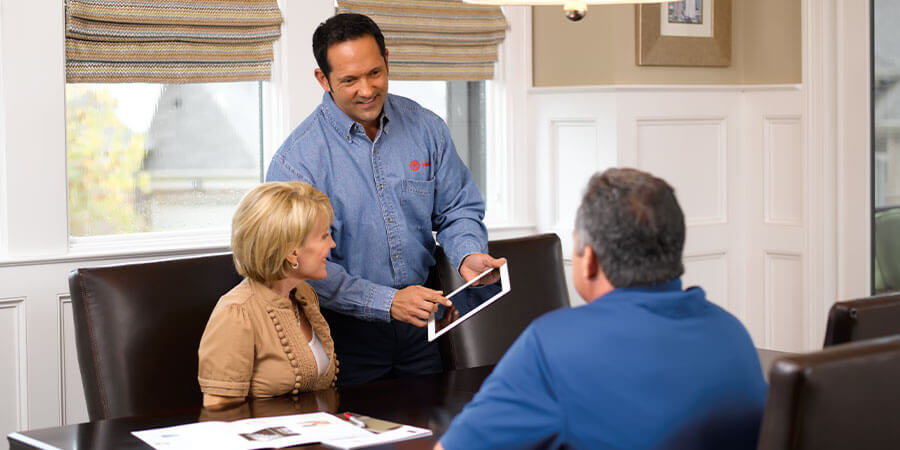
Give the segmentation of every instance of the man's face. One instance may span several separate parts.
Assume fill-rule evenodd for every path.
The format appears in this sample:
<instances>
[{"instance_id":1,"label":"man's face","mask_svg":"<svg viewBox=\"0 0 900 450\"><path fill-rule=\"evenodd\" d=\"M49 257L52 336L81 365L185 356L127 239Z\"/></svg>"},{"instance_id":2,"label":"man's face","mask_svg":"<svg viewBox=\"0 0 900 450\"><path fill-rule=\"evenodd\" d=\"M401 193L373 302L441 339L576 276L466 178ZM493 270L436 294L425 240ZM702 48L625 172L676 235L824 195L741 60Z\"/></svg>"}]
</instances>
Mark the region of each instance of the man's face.
<instances>
[{"instance_id":1,"label":"man's face","mask_svg":"<svg viewBox=\"0 0 900 450\"><path fill-rule=\"evenodd\" d=\"M378 121L387 94L388 78L387 61L382 56L374 37L367 35L356 39L334 44L327 49L327 57L332 70L328 78L317 68L315 74L317 79L324 90L331 93L333 99L342 111L355 121L369 128L377 129Z\"/></svg>"}]
</instances>

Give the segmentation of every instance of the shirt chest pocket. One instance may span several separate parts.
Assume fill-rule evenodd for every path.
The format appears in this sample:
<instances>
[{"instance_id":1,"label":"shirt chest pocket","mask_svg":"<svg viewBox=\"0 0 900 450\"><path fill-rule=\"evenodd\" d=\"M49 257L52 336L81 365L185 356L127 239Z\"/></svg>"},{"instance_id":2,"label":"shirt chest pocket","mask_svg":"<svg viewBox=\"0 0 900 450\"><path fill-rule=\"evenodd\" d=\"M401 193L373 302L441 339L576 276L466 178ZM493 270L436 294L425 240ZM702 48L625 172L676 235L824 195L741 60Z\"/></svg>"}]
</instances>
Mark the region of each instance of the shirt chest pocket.
<instances>
[{"instance_id":1,"label":"shirt chest pocket","mask_svg":"<svg viewBox=\"0 0 900 450\"><path fill-rule=\"evenodd\" d=\"M430 220L434 206L435 184L435 180L417 180L403 179L401 200L403 207L403 211L409 221L409 225L418 228L422 228L426 226L430 229L431 224Z\"/></svg>"}]
</instances>

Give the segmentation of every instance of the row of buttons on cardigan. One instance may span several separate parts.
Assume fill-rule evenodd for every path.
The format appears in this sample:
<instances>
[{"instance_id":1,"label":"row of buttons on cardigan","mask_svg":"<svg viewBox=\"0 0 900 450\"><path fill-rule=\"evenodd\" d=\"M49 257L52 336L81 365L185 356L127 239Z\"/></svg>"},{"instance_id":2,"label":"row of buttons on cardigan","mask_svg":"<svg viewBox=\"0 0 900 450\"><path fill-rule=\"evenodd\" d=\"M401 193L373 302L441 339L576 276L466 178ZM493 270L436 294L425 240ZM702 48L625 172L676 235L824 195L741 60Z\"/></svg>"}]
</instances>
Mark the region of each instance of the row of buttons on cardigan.
<instances>
[{"instance_id":1,"label":"row of buttons on cardigan","mask_svg":"<svg viewBox=\"0 0 900 450\"><path fill-rule=\"evenodd\" d=\"M267 312L275 327L286 355L289 361L295 375L295 381L294 388L291 392L292 395L297 395L301 386L300 382L302 378L299 373L299 363L294 355L289 341L284 333L283 328L279 320L276 316L273 308L267 307ZM337 360L335 360L335 374L332 380L331 385L332 389L335 385L337 376L336 375L339 371L339 364Z\"/></svg>"}]
</instances>

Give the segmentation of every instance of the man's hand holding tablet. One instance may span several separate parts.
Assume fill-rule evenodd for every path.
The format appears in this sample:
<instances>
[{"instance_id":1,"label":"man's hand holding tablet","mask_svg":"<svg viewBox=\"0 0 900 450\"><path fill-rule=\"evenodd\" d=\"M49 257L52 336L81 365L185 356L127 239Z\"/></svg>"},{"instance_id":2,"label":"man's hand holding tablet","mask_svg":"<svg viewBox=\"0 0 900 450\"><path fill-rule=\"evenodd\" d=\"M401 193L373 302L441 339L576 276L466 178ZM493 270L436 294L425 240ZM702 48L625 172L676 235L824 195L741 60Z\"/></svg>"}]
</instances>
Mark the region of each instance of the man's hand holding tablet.
<instances>
[{"instance_id":1,"label":"man's hand holding tablet","mask_svg":"<svg viewBox=\"0 0 900 450\"><path fill-rule=\"evenodd\" d=\"M432 341L438 337L474 315L509 292L511 288L508 272L508 267L505 262L498 268L489 268L476 276L445 297L453 303L453 307L431 314L428 320L428 340ZM491 283L481 284L492 280Z\"/></svg>"}]
</instances>

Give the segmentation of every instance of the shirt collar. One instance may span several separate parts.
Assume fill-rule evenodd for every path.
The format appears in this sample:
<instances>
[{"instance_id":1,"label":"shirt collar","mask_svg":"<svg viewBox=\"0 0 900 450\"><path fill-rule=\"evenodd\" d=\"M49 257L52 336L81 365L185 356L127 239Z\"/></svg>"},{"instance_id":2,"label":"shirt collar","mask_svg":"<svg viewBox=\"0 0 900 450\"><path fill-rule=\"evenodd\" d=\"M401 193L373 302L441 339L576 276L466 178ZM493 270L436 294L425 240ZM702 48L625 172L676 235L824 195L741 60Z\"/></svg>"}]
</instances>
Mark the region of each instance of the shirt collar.
<instances>
[{"instance_id":1,"label":"shirt collar","mask_svg":"<svg viewBox=\"0 0 900 450\"><path fill-rule=\"evenodd\" d=\"M329 92L323 92L322 109L324 113L338 132L349 140L354 131L364 133L364 127L349 117L334 101ZM393 114L393 108L391 105L391 96L388 94L384 103L382 113L379 118L380 122L380 128L384 133L388 133L388 124Z\"/></svg>"},{"instance_id":2,"label":"shirt collar","mask_svg":"<svg viewBox=\"0 0 900 450\"><path fill-rule=\"evenodd\" d=\"M390 119L394 116L393 95L387 94L383 107L382 113L379 119L380 121L380 128L383 133L387 133L389 130L389 125Z\"/></svg>"},{"instance_id":3,"label":"shirt collar","mask_svg":"<svg viewBox=\"0 0 900 450\"><path fill-rule=\"evenodd\" d=\"M606 304L613 302L630 303L665 316L683 316L691 314L699 309L706 307L706 295L701 287L691 287L683 291L680 277L666 282L655 285L625 288L617 288L596 299L592 304Z\"/></svg>"},{"instance_id":4,"label":"shirt collar","mask_svg":"<svg viewBox=\"0 0 900 450\"><path fill-rule=\"evenodd\" d=\"M279 295L263 284L247 278L245 280L248 282L252 291L264 304L279 308L292 308L292 300L286 297ZM307 301L302 295L298 293L298 290L293 290L291 296L300 295L295 300L304 305Z\"/></svg>"},{"instance_id":5,"label":"shirt collar","mask_svg":"<svg viewBox=\"0 0 900 450\"><path fill-rule=\"evenodd\" d=\"M682 284L680 278L677 278L672 280L654 285L625 288L615 288L613 292L619 291L622 292L645 292L649 293L653 292L682 291Z\"/></svg>"}]
</instances>

